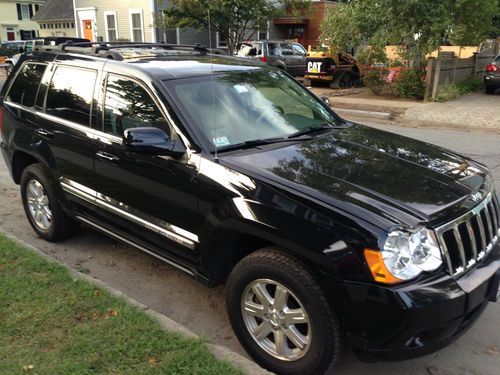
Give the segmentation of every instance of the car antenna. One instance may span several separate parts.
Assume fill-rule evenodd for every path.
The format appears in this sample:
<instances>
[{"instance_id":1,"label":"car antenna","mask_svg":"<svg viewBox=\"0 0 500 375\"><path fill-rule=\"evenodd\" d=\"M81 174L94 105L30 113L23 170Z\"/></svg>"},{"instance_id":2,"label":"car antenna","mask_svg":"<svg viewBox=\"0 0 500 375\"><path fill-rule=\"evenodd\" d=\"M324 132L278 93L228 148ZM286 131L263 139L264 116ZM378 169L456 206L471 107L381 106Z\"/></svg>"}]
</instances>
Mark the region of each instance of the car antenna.
<instances>
[{"instance_id":1,"label":"car antenna","mask_svg":"<svg viewBox=\"0 0 500 375\"><path fill-rule=\"evenodd\" d=\"M212 51L212 41L211 22L210 9L208 9L208 20L209 42L210 63L211 69L211 101L213 117L213 141L215 148L214 157L216 163L219 163L217 145L217 113L215 109L214 74L213 59L214 57Z\"/></svg>"}]
</instances>

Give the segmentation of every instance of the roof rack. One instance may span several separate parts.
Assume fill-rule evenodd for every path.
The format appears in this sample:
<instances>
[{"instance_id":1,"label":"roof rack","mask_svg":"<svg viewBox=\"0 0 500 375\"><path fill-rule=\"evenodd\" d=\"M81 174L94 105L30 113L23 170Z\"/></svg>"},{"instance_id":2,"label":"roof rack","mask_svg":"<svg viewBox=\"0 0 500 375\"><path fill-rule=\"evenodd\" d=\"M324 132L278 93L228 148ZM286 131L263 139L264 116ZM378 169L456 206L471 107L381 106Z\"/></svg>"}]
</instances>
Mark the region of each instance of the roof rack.
<instances>
[{"instance_id":1,"label":"roof rack","mask_svg":"<svg viewBox=\"0 0 500 375\"><path fill-rule=\"evenodd\" d=\"M213 49L209 49L199 44L191 45L184 45L160 43L111 42L70 42L52 46L41 46L36 48L37 51L75 53L107 58L121 61L124 60L145 57L157 57L167 55L169 51L194 51L203 54L212 53L221 55L224 51Z\"/></svg>"}]
</instances>

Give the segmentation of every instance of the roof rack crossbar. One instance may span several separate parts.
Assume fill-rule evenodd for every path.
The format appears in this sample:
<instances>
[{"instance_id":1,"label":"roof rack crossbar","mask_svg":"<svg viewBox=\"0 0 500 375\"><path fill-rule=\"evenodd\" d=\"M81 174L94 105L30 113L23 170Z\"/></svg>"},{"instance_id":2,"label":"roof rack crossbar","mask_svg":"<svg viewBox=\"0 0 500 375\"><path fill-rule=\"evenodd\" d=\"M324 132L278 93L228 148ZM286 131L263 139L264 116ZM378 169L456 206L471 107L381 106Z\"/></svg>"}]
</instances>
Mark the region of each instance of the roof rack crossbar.
<instances>
[{"instance_id":1,"label":"roof rack crossbar","mask_svg":"<svg viewBox=\"0 0 500 375\"><path fill-rule=\"evenodd\" d=\"M132 58L141 57L140 54L134 54L129 51L120 51L120 49L125 50L129 49L156 50L162 50L195 51L204 54L210 53L221 54L223 51L208 48L199 44L190 45L182 44L152 43L146 43L128 42L73 42L63 43L53 46L43 46L35 49L38 51L61 53L73 53L107 58L121 61Z\"/></svg>"}]
</instances>

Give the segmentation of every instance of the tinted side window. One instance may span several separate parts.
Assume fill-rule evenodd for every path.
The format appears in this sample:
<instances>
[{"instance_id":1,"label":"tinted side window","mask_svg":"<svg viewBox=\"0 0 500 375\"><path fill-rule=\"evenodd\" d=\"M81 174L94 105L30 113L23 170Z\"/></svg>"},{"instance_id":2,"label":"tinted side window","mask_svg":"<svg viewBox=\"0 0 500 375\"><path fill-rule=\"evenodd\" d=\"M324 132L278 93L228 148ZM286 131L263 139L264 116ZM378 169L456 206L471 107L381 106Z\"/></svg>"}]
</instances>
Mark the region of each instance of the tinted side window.
<instances>
[{"instance_id":1,"label":"tinted side window","mask_svg":"<svg viewBox=\"0 0 500 375\"><path fill-rule=\"evenodd\" d=\"M146 127L153 126L168 131L167 123L158 107L145 88L136 82L126 78L112 75L108 76L104 108L104 132L112 134L121 137L125 129L137 127Z\"/></svg>"},{"instance_id":2,"label":"tinted side window","mask_svg":"<svg viewBox=\"0 0 500 375\"><path fill-rule=\"evenodd\" d=\"M283 55L291 55L293 54L292 45L288 43L281 43L282 56Z\"/></svg>"},{"instance_id":3,"label":"tinted side window","mask_svg":"<svg viewBox=\"0 0 500 375\"><path fill-rule=\"evenodd\" d=\"M277 43L268 43L268 54L271 56L278 56L280 55L280 51L279 47Z\"/></svg>"},{"instance_id":4,"label":"tinted side window","mask_svg":"<svg viewBox=\"0 0 500 375\"><path fill-rule=\"evenodd\" d=\"M6 100L15 103L29 107L34 106L36 96L39 85L47 66L43 64L26 64L19 73L14 81L8 94Z\"/></svg>"},{"instance_id":5,"label":"tinted side window","mask_svg":"<svg viewBox=\"0 0 500 375\"><path fill-rule=\"evenodd\" d=\"M91 105L92 101L97 72L93 70L87 70L69 67L59 66L56 70L48 89L46 109L47 113L79 124L89 126Z\"/></svg>"},{"instance_id":6,"label":"tinted side window","mask_svg":"<svg viewBox=\"0 0 500 375\"><path fill-rule=\"evenodd\" d=\"M295 44L293 46L293 51L295 55L304 56L306 55L306 51L301 45Z\"/></svg>"}]
</instances>

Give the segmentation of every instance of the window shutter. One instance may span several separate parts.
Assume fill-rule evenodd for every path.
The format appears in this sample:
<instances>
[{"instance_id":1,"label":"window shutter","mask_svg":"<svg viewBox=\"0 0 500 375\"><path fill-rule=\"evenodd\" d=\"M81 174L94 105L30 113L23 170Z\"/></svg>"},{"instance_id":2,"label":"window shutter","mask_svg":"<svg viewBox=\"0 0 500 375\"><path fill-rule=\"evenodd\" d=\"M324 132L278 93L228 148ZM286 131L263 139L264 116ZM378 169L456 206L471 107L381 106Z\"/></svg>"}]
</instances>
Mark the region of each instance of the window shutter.
<instances>
[{"instance_id":1,"label":"window shutter","mask_svg":"<svg viewBox=\"0 0 500 375\"><path fill-rule=\"evenodd\" d=\"M22 20L21 6L22 5L18 3L17 5L16 3L17 9L18 20Z\"/></svg>"},{"instance_id":2,"label":"window shutter","mask_svg":"<svg viewBox=\"0 0 500 375\"><path fill-rule=\"evenodd\" d=\"M31 4L29 4L29 10L30 20L33 16L33 5Z\"/></svg>"}]
</instances>

